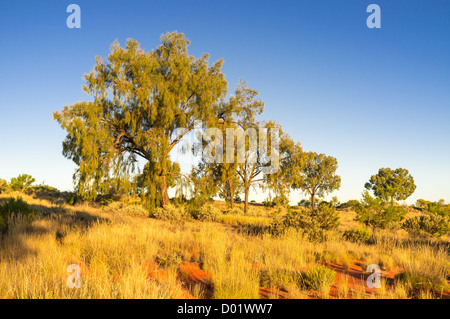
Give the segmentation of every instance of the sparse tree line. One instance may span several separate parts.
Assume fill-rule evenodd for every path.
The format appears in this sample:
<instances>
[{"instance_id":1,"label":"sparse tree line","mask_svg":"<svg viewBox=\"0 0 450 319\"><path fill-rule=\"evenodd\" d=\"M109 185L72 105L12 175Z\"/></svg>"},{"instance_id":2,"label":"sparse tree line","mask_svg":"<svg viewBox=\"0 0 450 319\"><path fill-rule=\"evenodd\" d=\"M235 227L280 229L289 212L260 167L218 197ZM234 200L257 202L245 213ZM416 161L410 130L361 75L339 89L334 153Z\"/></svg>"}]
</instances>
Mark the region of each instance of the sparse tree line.
<instances>
[{"instance_id":1,"label":"sparse tree line","mask_svg":"<svg viewBox=\"0 0 450 319\"><path fill-rule=\"evenodd\" d=\"M396 203L408 198L416 189L413 178L406 169L383 168L366 183L362 200L340 204L335 196L331 202L320 202L320 198L340 188L341 178L336 174L338 163L335 157L303 151L300 142L293 140L276 121L259 121L265 105L258 97L259 92L248 87L244 81L240 81L234 93L227 98L227 85L220 60L210 65L208 53L197 59L188 53L189 40L181 33L171 32L161 37L161 44L154 50L146 53L135 40L128 40L124 49L116 42L111 46L111 52L106 59L97 57L93 71L84 77L86 82L83 88L92 100L64 107L62 111L54 113L54 117L67 133L63 146L63 155L78 164L74 179L77 196L70 197L68 203L74 205L78 197L88 201L103 198L118 198L125 195L139 196L151 215L158 218L183 215L174 211L168 192L171 187L176 189L174 204L187 204L186 208L196 217L212 221L217 213L209 203L217 195L227 202L231 210L235 209L235 203L243 198L245 215L249 209L249 193L252 188L261 188L269 193L269 198L263 202L264 206L289 206L288 198L291 190L300 190L310 198L299 203L304 209L289 209L288 214L275 220L270 228L271 233L279 233L290 227L308 229L312 237L322 237L327 230L336 229L340 222L335 208L353 207L357 214L357 220L373 230L401 226L412 233L440 237L449 232L449 207L441 203L430 203L423 201L422 208L426 215L405 220L406 210ZM182 146L183 137L193 131L200 121L203 130L214 128L224 134L229 129L245 131L251 129L277 131L277 144L278 168L272 175L263 172L271 163L266 153L250 148L251 138L245 135L243 139L222 140L223 148L234 152L217 153L215 148L210 151L217 161L208 161L204 156L189 174L182 174L179 163L171 160L170 153L177 146ZM7 189L23 191L35 181L30 175L22 175L9 182L0 180L0 192ZM196 153L196 145L183 151ZM140 172L139 165L143 160L145 164ZM234 147L240 143L245 147L241 149Z\"/></svg>"}]
</instances>

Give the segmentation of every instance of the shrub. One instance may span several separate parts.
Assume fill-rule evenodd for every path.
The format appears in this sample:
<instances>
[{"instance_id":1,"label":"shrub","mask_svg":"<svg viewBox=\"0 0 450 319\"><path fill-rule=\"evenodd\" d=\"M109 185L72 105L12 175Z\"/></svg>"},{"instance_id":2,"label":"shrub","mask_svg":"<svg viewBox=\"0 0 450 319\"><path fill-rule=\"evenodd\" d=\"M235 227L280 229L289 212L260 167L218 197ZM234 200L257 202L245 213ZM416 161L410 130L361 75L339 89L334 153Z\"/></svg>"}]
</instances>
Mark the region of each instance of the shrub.
<instances>
[{"instance_id":1,"label":"shrub","mask_svg":"<svg viewBox=\"0 0 450 319\"><path fill-rule=\"evenodd\" d=\"M414 236L431 237L439 238L449 233L450 231L450 219L436 214L428 214L430 215L416 216L408 219L403 223L402 228L404 229Z\"/></svg>"},{"instance_id":2,"label":"shrub","mask_svg":"<svg viewBox=\"0 0 450 319\"><path fill-rule=\"evenodd\" d=\"M313 210L299 211L291 210L283 217L274 219L269 228L270 232L275 235L283 234L288 228L302 229L311 241L318 242L324 241L327 237L326 231L336 229L339 225L339 217L335 208L325 204L324 204Z\"/></svg>"},{"instance_id":3,"label":"shrub","mask_svg":"<svg viewBox=\"0 0 450 319\"><path fill-rule=\"evenodd\" d=\"M262 203L265 208L271 208L275 206L275 203L271 200L269 198L264 200L263 199Z\"/></svg>"},{"instance_id":4,"label":"shrub","mask_svg":"<svg viewBox=\"0 0 450 319\"><path fill-rule=\"evenodd\" d=\"M8 184L6 180L0 179L0 193L5 192L8 188Z\"/></svg>"},{"instance_id":5,"label":"shrub","mask_svg":"<svg viewBox=\"0 0 450 319\"><path fill-rule=\"evenodd\" d=\"M357 216L356 220L370 227L374 230L378 228L385 229L389 229L394 228L405 218L407 211L403 208L398 206L390 205L386 204L382 199L378 198L374 198L366 191L363 195L363 199L361 203L360 203L354 207L356 212Z\"/></svg>"},{"instance_id":6,"label":"shrub","mask_svg":"<svg viewBox=\"0 0 450 319\"><path fill-rule=\"evenodd\" d=\"M193 217L196 219L204 221L218 221L220 220L221 212L220 210L216 208L213 204L205 204L199 209L192 212Z\"/></svg>"},{"instance_id":7,"label":"shrub","mask_svg":"<svg viewBox=\"0 0 450 319\"><path fill-rule=\"evenodd\" d=\"M335 282L336 272L330 269L323 266L311 266L306 272L302 272L301 280L301 284L306 288L321 292L325 296L327 295L331 287Z\"/></svg>"},{"instance_id":8,"label":"shrub","mask_svg":"<svg viewBox=\"0 0 450 319\"><path fill-rule=\"evenodd\" d=\"M14 191L24 191L28 189L35 181L35 179L31 176L27 174L22 174L17 177L11 179L10 186Z\"/></svg>"},{"instance_id":9,"label":"shrub","mask_svg":"<svg viewBox=\"0 0 450 319\"><path fill-rule=\"evenodd\" d=\"M353 242L366 242L369 240L372 235L372 233L369 229L365 228L355 228L357 229L346 230L343 235L343 239Z\"/></svg>"},{"instance_id":10,"label":"shrub","mask_svg":"<svg viewBox=\"0 0 450 319\"><path fill-rule=\"evenodd\" d=\"M439 202L428 202L424 204L423 209L424 211L429 213L430 214L438 215L444 217L450 217L450 207L446 206Z\"/></svg>"},{"instance_id":11,"label":"shrub","mask_svg":"<svg viewBox=\"0 0 450 319\"><path fill-rule=\"evenodd\" d=\"M149 217L149 211L142 206L137 204L131 204L133 205L128 205L122 208L119 212L121 214L133 216Z\"/></svg>"},{"instance_id":12,"label":"shrub","mask_svg":"<svg viewBox=\"0 0 450 319\"><path fill-rule=\"evenodd\" d=\"M6 231L13 218L20 216L30 223L34 220L35 212L23 199L19 197L20 198L11 198L7 201L1 204L0 205L0 231Z\"/></svg>"},{"instance_id":13,"label":"shrub","mask_svg":"<svg viewBox=\"0 0 450 319\"><path fill-rule=\"evenodd\" d=\"M66 196L65 202L69 205L73 206L79 201L79 197L75 194L70 194L67 198Z\"/></svg>"},{"instance_id":14,"label":"shrub","mask_svg":"<svg viewBox=\"0 0 450 319\"><path fill-rule=\"evenodd\" d=\"M397 284L401 283L406 286L409 291L411 292L430 291L434 293L440 294L450 289L450 286L447 282L444 277L438 277L432 276L428 274L420 272L410 272L406 271L396 275L394 279Z\"/></svg>"},{"instance_id":15,"label":"shrub","mask_svg":"<svg viewBox=\"0 0 450 319\"><path fill-rule=\"evenodd\" d=\"M244 214L244 211L239 207L234 207L229 209L224 212L225 214L236 215L240 215Z\"/></svg>"},{"instance_id":16,"label":"shrub","mask_svg":"<svg viewBox=\"0 0 450 319\"><path fill-rule=\"evenodd\" d=\"M150 213L150 217L151 217L162 220L175 221L180 221L189 217L189 216L186 212L183 206L177 207L171 204L167 204L164 208L159 207L155 209Z\"/></svg>"}]
</instances>

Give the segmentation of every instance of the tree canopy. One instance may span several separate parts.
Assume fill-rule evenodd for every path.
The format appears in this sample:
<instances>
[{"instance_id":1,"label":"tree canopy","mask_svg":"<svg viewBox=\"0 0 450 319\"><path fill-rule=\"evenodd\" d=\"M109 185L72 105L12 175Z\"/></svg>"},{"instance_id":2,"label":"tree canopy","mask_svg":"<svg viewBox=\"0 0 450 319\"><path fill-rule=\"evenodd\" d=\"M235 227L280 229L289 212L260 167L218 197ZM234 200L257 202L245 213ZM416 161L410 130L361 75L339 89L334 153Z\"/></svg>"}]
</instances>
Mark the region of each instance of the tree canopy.
<instances>
[{"instance_id":1,"label":"tree canopy","mask_svg":"<svg viewBox=\"0 0 450 319\"><path fill-rule=\"evenodd\" d=\"M314 152L308 152L303 154L302 166L291 187L295 189L300 189L311 196L311 206L313 210L315 207L315 200L316 196L321 197L331 192L340 188L341 180L340 176L336 175L336 171L338 167L337 159L331 156L327 156L324 154L318 154Z\"/></svg>"},{"instance_id":2,"label":"tree canopy","mask_svg":"<svg viewBox=\"0 0 450 319\"><path fill-rule=\"evenodd\" d=\"M154 50L145 53L136 40L129 39L123 49L116 41L111 47L111 52L107 59L97 57L93 72L85 75L84 91L92 97L92 101L84 101L65 107L62 111L54 113L54 117L67 132L67 136L63 144L63 154L74 161L79 167L74 177L80 194L88 198L94 198L108 187L110 178L128 174L135 170L138 158L144 159L147 163L148 175L153 178L148 193L155 205L163 205L169 202L167 176L175 173L170 171L171 163L169 153L180 140L182 136L192 130L197 120L210 124L219 118L219 101L226 95L227 83L221 69L224 61L220 60L209 66L209 55L204 53L200 58L195 58L188 53L189 40L181 33L173 32L162 36L160 45ZM182 134L175 134L179 128L185 129ZM160 199L152 195L160 193Z\"/></svg>"},{"instance_id":3,"label":"tree canopy","mask_svg":"<svg viewBox=\"0 0 450 319\"><path fill-rule=\"evenodd\" d=\"M404 200L413 194L416 188L413 177L409 173L407 169L399 168L393 170L389 168L379 168L378 174L371 176L370 181L364 185L367 190L372 190L375 196L378 197L384 201L388 201L392 203L399 200Z\"/></svg>"}]
</instances>

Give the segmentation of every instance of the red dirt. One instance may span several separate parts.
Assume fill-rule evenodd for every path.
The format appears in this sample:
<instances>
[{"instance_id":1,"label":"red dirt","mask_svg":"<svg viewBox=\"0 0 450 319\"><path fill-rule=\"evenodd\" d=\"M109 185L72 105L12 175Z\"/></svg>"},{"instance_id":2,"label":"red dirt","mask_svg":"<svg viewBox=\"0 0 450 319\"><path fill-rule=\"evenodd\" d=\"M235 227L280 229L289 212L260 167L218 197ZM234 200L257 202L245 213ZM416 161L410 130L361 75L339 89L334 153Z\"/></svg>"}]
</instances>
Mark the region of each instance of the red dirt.
<instances>
[{"instance_id":1,"label":"red dirt","mask_svg":"<svg viewBox=\"0 0 450 319\"><path fill-rule=\"evenodd\" d=\"M191 292L195 286L199 285L204 294L203 298L207 299L211 299L213 296L213 288L211 282L211 275L200 269L199 265L195 263L182 262L179 268L179 273L178 278Z\"/></svg>"},{"instance_id":2,"label":"red dirt","mask_svg":"<svg viewBox=\"0 0 450 319\"><path fill-rule=\"evenodd\" d=\"M289 299L290 297L289 293L279 290L275 288L265 288L261 287L259 290L259 294L261 299Z\"/></svg>"}]
</instances>

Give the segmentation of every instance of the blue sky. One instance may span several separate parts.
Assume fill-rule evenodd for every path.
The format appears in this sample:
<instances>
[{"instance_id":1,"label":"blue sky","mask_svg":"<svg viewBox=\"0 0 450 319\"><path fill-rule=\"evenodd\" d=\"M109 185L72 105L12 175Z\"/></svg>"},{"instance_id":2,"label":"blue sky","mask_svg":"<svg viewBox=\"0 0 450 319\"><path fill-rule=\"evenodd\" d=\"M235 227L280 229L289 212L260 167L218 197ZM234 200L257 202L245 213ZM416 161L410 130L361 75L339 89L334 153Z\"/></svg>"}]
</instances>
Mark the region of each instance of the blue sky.
<instances>
[{"instance_id":1,"label":"blue sky","mask_svg":"<svg viewBox=\"0 0 450 319\"><path fill-rule=\"evenodd\" d=\"M88 99L82 90L82 76L93 68L96 55L107 56L111 43L117 39L123 44L127 38L136 38L147 51L158 46L160 34L176 30L184 33L191 40L190 53L196 56L208 51L212 60L224 57L225 63L223 70L229 83L229 92L233 91L240 77L258 91L266 104L263 119L276 119L292 137L302 143L304 149L332 155L338 159L342 185L340 190L332 194L342 201L360 197L364 184L381 167L407 167L415 179L418 188L408 201L412 203L418 198L450 201L450 124L450 2L445 0L429 1L382 1L378 0L308 1L65 1L43 1L1 0L0 5L0 146L0 178L9 179L21 173L29 173L41 182L66 190L72 188L72 175L76 166L61 155L64 133L52 119L52 112L59 110L65 105ZM381 29L369 29L366 25L366 6L376 2L381 8ZM66 8L71 2L81 6L81 29L68 29ZM295 202L304 197L296 191L290 198ZM252 194L251 199L262 200L264 196Z\"/></svg>"}]
</instances>

